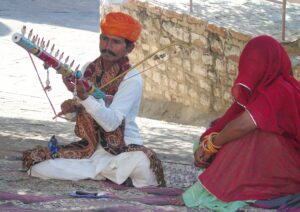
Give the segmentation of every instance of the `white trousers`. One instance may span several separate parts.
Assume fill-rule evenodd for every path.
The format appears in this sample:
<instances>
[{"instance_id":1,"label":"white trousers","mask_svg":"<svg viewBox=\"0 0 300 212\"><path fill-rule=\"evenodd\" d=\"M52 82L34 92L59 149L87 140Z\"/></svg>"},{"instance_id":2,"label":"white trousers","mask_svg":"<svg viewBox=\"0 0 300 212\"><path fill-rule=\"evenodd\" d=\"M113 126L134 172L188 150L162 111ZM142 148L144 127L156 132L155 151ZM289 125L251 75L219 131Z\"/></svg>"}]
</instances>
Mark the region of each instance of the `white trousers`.
<instances>
[{"instance_id":1,"label":"white trousers","mask_svg":"<svg viewBox=\"0 0 300 212\"><path fill-rule=\"evenodd\" d=\"M73 180L75 181L84 179L103 180L107 178L117 184L121 184L129 177L130 177L135 187L155 186L158 185L154 174L150 167L150 162L147 156L141 151L125 152L115 156L107 152L99 145L99 147L91 157L87 159L66 159L60 158L43 161L31 167L28 173L31 176L38 177L44 179L50 179Z\"/></svg>"}]
</instances>

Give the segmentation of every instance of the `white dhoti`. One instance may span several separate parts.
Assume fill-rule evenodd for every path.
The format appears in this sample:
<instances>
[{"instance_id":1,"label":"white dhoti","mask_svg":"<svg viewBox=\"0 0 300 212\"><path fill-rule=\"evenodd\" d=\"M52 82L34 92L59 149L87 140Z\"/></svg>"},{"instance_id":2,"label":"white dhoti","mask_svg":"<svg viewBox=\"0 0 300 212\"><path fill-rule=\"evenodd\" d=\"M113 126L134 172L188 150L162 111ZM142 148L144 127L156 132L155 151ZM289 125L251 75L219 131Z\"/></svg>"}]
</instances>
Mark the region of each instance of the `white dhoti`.
<instances>
[{"instance_id":1,"label":"white dhoti","mask_svg":"<svg viewBox=\"0 0 300 212\"><path fill-rule=\"evenodd\" d=\"M73 180L75 181L85 179L101 180L108 179L118 184L122 184L126 179L130 177L135 187L155 186L158 185L156 178L153 172L150 168L150 161L146 155L141 151L124 152L118 155L113 155L107 152L99 145L98 149L94 153L89 159L68 159L60 158L43 161L31 167L27 174L44 179L50 179Z\"/></svg>"}]
</instances>

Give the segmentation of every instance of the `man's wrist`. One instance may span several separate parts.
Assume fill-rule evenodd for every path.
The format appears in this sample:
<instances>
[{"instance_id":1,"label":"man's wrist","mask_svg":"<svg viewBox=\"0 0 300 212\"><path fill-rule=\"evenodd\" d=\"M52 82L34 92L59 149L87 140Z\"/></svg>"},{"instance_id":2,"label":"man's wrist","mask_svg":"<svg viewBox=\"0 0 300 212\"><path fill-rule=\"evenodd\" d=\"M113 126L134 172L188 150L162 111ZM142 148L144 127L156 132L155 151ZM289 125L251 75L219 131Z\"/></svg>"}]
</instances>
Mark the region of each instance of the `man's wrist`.
<instances>
[{"instance_id":1,"label":"man's wrist","mask_svg":"<svg viewBox=\"0 0 300 212\"><path fill-rule=\"evenodd\" d=\"M89 94L87 93L82 93L84 94L78 95L79 99L83 101L89 97Z\"/></svg>"}]
</instances>

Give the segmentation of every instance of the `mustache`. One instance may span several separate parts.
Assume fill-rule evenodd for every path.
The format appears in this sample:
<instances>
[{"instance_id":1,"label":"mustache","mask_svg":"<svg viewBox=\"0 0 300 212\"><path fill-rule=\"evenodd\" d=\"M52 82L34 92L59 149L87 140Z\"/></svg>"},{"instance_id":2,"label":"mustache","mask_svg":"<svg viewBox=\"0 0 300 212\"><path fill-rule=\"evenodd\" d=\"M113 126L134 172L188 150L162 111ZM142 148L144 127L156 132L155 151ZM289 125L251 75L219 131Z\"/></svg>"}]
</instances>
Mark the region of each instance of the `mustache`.
<instances>
[{"instance_id":1,"label":"mustache","mask_svg":"<svg viewBox=\"0 0 300 212\"><path fill-rule=\"evenodd\" d=\"M116 55L113 51L106 49L102 49L104 50L99 51L104 54L107 53L113 56L117 56Z\"/></svg>"}]
</instances>

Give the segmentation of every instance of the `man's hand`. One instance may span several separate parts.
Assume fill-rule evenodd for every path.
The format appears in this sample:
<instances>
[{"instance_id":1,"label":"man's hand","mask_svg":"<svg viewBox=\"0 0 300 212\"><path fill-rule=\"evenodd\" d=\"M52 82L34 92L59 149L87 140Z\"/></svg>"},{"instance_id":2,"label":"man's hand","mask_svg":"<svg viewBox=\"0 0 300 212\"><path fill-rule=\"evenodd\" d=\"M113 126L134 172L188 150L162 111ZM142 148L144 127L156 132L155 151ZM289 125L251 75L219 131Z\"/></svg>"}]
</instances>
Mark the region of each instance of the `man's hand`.
<instances>
[{"instance_id":1,"label":"man's hand","mask_svg":"<svg viewBox=\"0 0 300 212\"><path fill-rule=\"evenodd\" d=\"M78 80L77 83L76 87L77 91L77 96L82 100L86 100L84 99L88 98L89 95L87 91L86 93L86 90L81 80Z\"/></svg>"},{"instance_id":2,"label":"man's hand","mask_svg":"<svg viewBox=\"0 0 300 212\"><path fill-rule=\"evenodd\" d=\"M66 78L68 77L62 76L62 79L65 85L70 92L74 92L74 87L75 87L73 83L71 82L69 82L71 81Z\"/></svg>"},{"instance_id":3,"label":"man's hand","mask_svg":"<svg viewBox=\"0 0 300 212\"><path fill-rule=\"evenodd\" d=\"M61 112L60 112L56 115L60 116L65 114L68 113L76 112L76 105L74 101L75 100L70 99L65 101L61 104Z\"/></svg>"},{"instance_id":4,"label":"man's hand","mask_svg":"<svg viewBox=\"0 0 300 212\"><path fill-rule=\"evenodd\" d=\"M77 96L82 100L86 100L84 99L88 98L89 94L87 93L85 88L81 80L77 80L76 88L77 94ZM63 76L62 78L64 83L69 91L73 93L74 92L75 84L74 84L67 79L67 78Z\"/></svg>"}]
</instances>

